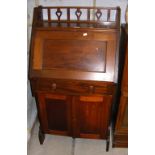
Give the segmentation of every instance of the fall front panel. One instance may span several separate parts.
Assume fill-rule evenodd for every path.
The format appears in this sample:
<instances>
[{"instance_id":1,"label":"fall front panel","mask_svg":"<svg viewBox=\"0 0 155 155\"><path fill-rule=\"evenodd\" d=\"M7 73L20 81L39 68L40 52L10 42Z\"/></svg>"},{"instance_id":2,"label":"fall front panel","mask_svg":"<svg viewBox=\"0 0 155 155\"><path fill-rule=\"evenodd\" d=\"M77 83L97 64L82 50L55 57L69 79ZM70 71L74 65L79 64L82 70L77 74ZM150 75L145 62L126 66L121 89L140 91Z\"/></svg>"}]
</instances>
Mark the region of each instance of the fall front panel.
<instances>
[{"instance_id":1,"label":"fall front panel","mask_svg":"<svg viewBox=\"0 0 155 155\"><path fill-rule=\"evenodd\" d=\"M105 68L106 50L106 42L101 41L81 40L50 40L46 39L45 41L44 39L43 49L44 53L43 54L43 69L53 69L55 68L60 69L79 70L83 71L100 72L105 72Z\"/></svg>"}]
</instances>

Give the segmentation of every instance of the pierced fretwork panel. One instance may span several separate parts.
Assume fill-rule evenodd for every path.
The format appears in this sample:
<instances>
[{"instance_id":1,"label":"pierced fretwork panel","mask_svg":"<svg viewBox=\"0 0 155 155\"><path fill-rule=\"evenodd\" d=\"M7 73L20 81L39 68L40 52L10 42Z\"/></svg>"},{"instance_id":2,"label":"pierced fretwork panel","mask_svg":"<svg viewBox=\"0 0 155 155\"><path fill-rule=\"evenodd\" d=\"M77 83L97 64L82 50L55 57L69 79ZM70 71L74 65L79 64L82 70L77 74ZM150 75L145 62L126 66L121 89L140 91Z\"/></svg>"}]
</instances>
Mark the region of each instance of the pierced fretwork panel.
<instances>
[{"instance_id":1,"label":"pierced fretwork panel","mask_svg":"<svg viewBox=\"0 0 155 155\"><path fill-rule=\"evenodd\" d=\"M117 8L102 8L84 7L56 7L42 7L43 20L45 21L52 22L55 20L60 21L60 22L63 21L69 22L76 21L87 21L106 22L116 22L117 10L118 12Z\"/></svg>"}]
</instances>

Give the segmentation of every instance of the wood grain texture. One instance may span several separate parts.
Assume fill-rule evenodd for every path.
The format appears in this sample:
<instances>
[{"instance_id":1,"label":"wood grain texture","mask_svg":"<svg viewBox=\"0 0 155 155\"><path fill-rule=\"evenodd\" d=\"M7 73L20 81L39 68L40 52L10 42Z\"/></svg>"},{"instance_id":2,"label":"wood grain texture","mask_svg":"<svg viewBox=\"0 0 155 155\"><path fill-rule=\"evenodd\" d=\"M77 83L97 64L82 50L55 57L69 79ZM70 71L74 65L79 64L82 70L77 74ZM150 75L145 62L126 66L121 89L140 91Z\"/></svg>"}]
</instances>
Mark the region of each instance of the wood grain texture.
<instances>
[{"instance_id":1,"label":"wood grain texture","mask_svg":"<svg viewBox=\"0 0 155 155\"><path fill-rule=\"evenodd\" d=\"M38 39L35 39L34 48L33 63L33 68L37 70L43 69L42 68L42 43L40 38L36 38Z\"/></svg>"},{"instance_id":2,"label":"wood grain texture","mask_svg":"<svg viewBox=\"0 0 155 155\"><path fill-rule=\"evenodd\" d=\"M30 77L54 78L77 79L87 80L110 81L114 81L115 66L116 60L115 61L116 49L116 32L101 32L103 33L95 32L79 31L75 32L65 31L38 31L35 33L36 37L34 40L35 47L31 50L34 52L33 57L33 62L34 66L31 70Z\"/></svg>"},{"instance_id":3,"label":"wood grain texture","mask_svg":"<svg viewBox=\"0 0 155 155\"><path fill-rule=\"evenodd\" d=\"M76 102L76 116L75 116L77 121L76 128L77 129L76 134L77 134L76 137L87 138L101 138L106 139L108 128L110 111L111 107L112 96L79 96L81 97L76 97L75 104Z\"/></svg>"},{"instance_id":4,"label":"wood grain texture","mask_svg":"<svg viewBox=\"0 0 155 155\"><path fill-rule=\"evenodd\" d=\"M88 81L76 80L67 80L49 79L37 79L35 84L36 84L35 88L33 89L34 91L47 92L56 93L72 95L91 95L93 94L98 95L109 94L109 95L114 93L115 85L116 84L105 82ZM54 83L56 85L55 87L57 88L53 89L53 87Z\"/></svg>"},{"instance_id":5,"label":"wood grain texture","mask_svg":"<svg viewBox=\"0 0 155 155\"><path fill-rule=\"evenodd\" d=\"M116 122L113 133L113 147L128 147L128 41L128 36L126 32L125 34L125 52L125 60L124 62L123 73L121 82L120 93L121 91L120 95L118 111L117 116ZM124 32L125 32L124 28L123 31Z\"/></svg>"},{"instance_id":6,"label":"wood grain texture","mask_svg":"<svg viewBox=\"0 0 155 155\"><path fill-rule=\"evenodd\" d=\"M57 94L41 93L38 93L39 105L40 110L39 113L41 116L41 120L43 128L45 133L49 133L65 135L70 135L71 133L71 126L70 122L71 114L71 98L68 96L61 95Z\"/></svg>"},{"instance_id":7,"label":"wood grain texture","mask_svg":"<svg viewBox=\"0 0 155 155\"><path fill-rule=\"evenodd\" d=\"M44 53L43 58L43 69L51 69L55 68L62 69L74 70L87 71L94 72L92 71L99 72L105 72L106 62L105 64L106 58L106 44L105 42L91 41L82 41L74 40L70 41L66 40L44 40L44 45L43 49ZM89 47L88 45L89 43Z\"/></svg>"}]
</instances>

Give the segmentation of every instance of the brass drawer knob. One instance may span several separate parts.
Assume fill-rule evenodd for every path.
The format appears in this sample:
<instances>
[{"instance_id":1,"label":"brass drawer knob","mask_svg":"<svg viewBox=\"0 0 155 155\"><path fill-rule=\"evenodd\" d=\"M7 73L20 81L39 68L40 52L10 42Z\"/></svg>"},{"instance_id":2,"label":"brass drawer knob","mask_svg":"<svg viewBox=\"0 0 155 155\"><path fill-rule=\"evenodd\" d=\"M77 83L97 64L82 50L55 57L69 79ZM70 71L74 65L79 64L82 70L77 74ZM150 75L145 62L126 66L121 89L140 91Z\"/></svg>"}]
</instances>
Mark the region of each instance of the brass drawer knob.
<instances>
[{"instance_id":1,"label":"brass drawer knob","mask_svg":"<svg viewBox=\"0 0 155 155\"><path fill-rule=\"evenodd\" d=\"M55 91L57 86L56 83L53 83L52 86L52 90Z\"/></svg>"},{"instance_id":2,"label":"brass drawer knob","mask_svg":"<svg viewBox=\"0 0 155 155\"><path fill-rule=\"evenodd\" d=\"M94 93L94 86L90 85L92 86L89 86L89 93Z\"/></svg>"}]
</instances>

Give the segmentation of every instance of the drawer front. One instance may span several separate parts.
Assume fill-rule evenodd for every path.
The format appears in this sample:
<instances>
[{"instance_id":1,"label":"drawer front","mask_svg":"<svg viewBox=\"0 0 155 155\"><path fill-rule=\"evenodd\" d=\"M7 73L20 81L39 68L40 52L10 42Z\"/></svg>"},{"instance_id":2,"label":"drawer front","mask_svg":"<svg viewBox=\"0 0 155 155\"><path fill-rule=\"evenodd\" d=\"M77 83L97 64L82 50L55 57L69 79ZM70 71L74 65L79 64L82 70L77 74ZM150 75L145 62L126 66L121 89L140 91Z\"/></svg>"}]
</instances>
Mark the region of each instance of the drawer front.
<instances>
[{"instance_id":1,"label":"drawer front","mask_svg":"<svg viewBox=\"0 0 155 155\"><path fill-rule=\"evenodd\" d=\"M38 80L37 83L36 90L39 91L46 91L54 93L70 94L72 95L87 94L85 95L98 94L100 95L105 94L112 94L114 90L114 85L105 83L91 82L72 81L67 81L55 80Z\"/></svg>"}]
</instances>

